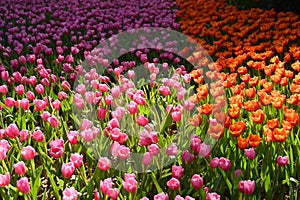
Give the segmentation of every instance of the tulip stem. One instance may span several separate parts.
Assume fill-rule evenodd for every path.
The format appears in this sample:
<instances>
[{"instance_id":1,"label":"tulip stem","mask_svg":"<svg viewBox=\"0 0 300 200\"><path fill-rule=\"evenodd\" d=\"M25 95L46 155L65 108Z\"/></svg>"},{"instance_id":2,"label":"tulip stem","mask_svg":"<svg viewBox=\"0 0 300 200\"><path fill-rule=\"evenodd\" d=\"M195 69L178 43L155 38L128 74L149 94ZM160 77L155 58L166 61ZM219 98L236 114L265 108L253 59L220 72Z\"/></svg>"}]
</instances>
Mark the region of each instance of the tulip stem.
<instances>
[{"instance_id":1,"label":"tulip stem","mask_svg":"<svg viewBox=\"0 0 300 200\"><path fill-rule=\"evenodd\" d=\"M36 176L35 170L35 166L34 159L31 159L30 161L31 163L32 173L34 180Z\"/></svg>"}]
</instances>

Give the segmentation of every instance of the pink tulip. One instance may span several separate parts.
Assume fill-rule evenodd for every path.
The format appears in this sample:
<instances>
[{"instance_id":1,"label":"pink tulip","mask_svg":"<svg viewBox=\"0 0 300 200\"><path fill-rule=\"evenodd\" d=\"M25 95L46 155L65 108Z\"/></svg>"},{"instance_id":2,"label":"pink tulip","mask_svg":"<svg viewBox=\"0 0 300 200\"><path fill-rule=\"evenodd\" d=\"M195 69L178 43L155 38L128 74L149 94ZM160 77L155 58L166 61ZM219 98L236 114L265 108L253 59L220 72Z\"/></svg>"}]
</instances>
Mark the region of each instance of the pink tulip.
<instances>
[{"instance_id":1,"label":"pink tulip","mask_svg":"<svg viewBox=\"0 0 300 200\"><path fill-rule=\"evenodd\" d=\"M57 139L50 142L50 149L49 153L52 157L56 159L60 157L61 157L64 152L64 140L62 139Z\"/></svg>"},{"instance_id":2,"label":"pink tulip","mask_svg":"<svg viewBox=\"0 0 300 200\"><path fill-rule=\"evenodd\" d=\"M175 144L171 144L166 150L166 154L170 156L176 156L178 152L177 146Z\"/></svg>"},{"instance_id":3,"label":"pink tulip","mask_svg":"<svg viewBox=\"0 0 300 200\"><path fill-rule=\"evenodd\" d=\"M201 143L200 146L199 156L202 157L208 158L210 155L210 146L205 144L206 143Z\"/></svg>"},{"instance_id":4,"label":"pink tulip","mask_svg":"<svg viewBox=\"0 0 300 200\"><path fill-rule=\"evenodd\" d=\"M14 168L15 172L19 175L24 175L26 172L26 167L24 162L22 160L21 162L17 162L19 163L14 164Z\"/></svg>"},{"instance_id":5,"label":"pink tulip","mask_svg":"<svg viewBox=\"0 0 300 200\"><path fill-rule=\"evenodd\" d=\"M66 91L69 91L71 87L71 85L66 81L62 81L62 86L61 84L62 88Z\"/></svg>"},{"instance_id":6,"label":"pink tulip","mask_svg":"<svg viewBox=\"0 0 300 200\"><path fill-rule=\"evenodd\" d=\"M73 175L75 168L74 163L72 162L68 162L70 163L62 164L62 173L65 178L69 178Z\"/></svg>"},{"instance_id":7,"label":"pink tulip","mask_svg":"<svg viewBox=\"0 0 300 200\"><path fill-rule=\"evenodd\" d=\"M129 192L129 193L133 193L136 192L138 181L137 183L136 178L134 174L125 174L124 179L122 183L123 186L125 190Z\"/></svg>"},{"instance_id":8,"label":"pink tulip","mask_svg":"<svg viewBox=\"0 0 300 200\"><path fill-rule=\"evenodd\" d=\"M212 159L210 163L210 167L213 168L217 168L219 165L219 158L216 157Z\"/></svg>"},{"instance_id":9,"label":"pink tulip","mask_svg":"<svg viewBox=\"0 0 300 200\"><path fill-rule=\"evenodd\" d=\"M106 171L110 168L111 164L110 160L106 157L101 157L98 162L98 168L101 170Z\"/></svg>"},{"instance_id":10,"label":"pink tulip","mask_svg":"<svg viewBox=\"0 0 300 200\"><path fill-rule=\"evenodd\" d=\"M148 152L153 156L157 156L158 155L160 150L158 145L156 144L152 144L148 146Z\"/></svg>"},{"instance_id":11,"label":"pink tulip","mask_svg":"<svg viewBox=\"0 0 300 200\"><path fill-rule=\"evenodd\" d=\"M144 126L148 124L148 119L145 117L141 115L138 115L137 120L136 119L137 123L141 126Z\"/></svg>"},{"instance_id":12,"label":"pink tulip","mask_svg":"<svg viewBox=\"0 0 300 200\"><path fill-rule=\"evenodd\" d=\"M289 163L289 159L288 156L278 156L276 160L277 164L282 167L288 164Z\"/></svg>"},{"instance_id":13,"label":"pink tulip","mask_svg":"<svg viewBox=\"0 0 300 200\"><path fill-rule=\"evenodd\" d=\"M15 89L17 94L19 95L23 95L24 93L24 86L22 85L18 85ZM1 92L0 91L0 93L1 93Z\"/></svg>"},{"instance_id":14,"label":"pink tulip","mask_svg":"<svg viewBox=\"0 0 300 200\"><path fill-rule=\"evenodd\" d=\"M207 193L206 196L206 200L220 200L220 195L214 192L212 193Z\"/></svg>"},{"instance_id":15,"label":"pink tulip","mask_svg":"<svg viewBox=\"0 0 300 200\"><path fill-rule=\"evenodd\" d=\"M10 181L10 173L8 172L4 175L0 174L0 187L5 187L9 185Z\"/></svg>"},{"instance_id":16,"label":"pink tulip","mask_svg":"<svg viewBox=\"0 0 300 200\"><path fill-rule=\"evenodd\" d=\"M180 187L180 181L179 180L175 178L171 178L167 183L167 186L172 190L178 190Z\"/></svg>"},{"instance_id":17,"label":"pink tulip","mask_svg":"<svg viewBox=\"0 0 300 200\"><path fill-rule=\"evenodd\" d=\"M189 150L185 150L182 154L181 157L183 162L185 163L189 163L193 160L194 160L195 157L194 154L190 153Z\"/></svg>"},{"instance_id":18,"label":"pink tulip","mask_svg":"<svg viewBox=\"0 0 300 200\"><path fill-rule=\"evenodd\" d=\"M35 76L30 76L29 80L29 84L33 86L36 86L37 82L37 80Z\"/></svg>"},{"instance_id":19,"label":"pink tulip","mask_svg":"<svg viewBox=\"0 0 300 200\"><path fill-rule=\"evenodd\" d=\"M60 110L61 106L61 102L58 100L56 100L52 102L52 107L56 110Z\"/></svg>"},{"instance_id":20,"label":"pink tulip","mask_svg":"<svg viewBox=\"0 0 300 200\"><path fill-rule=\"evenodd\" d=\"M78 153L73 153L72 155L71 153L70 161L73 162L75 168L80 168L83 163L83 155L82 155Z\"/></svg>"},{"instance_id":21,"label":"pink tulip","mask_svg":"<svg viewBox=\"0 0 300 200\"><path fill-rule=\"evenodd\" d=\"M54 116L52 116L47 119L47 120L49 123L53 128L57 128L59 125L59 120Z\"/></svg>"},{"instance_id":22,"label":"pink tulip","mask_svg":"<svg viewBox=\"0 0 300 200\"><path fill-rule=\"evenodd\" d=\"M80 134L76 131L70 131L69 133L68 131L67 138L68 140L71 145L76 145L78 141L77 136Z\"/></svg>"},{"instance_id":23,"label":"pink tulip","mask_svg":"<svg viewBox=\"0 0 300 200\"><path fill-rule=\"evenodd\" d=\"M114 200L118 198L119 193L117 188L109 188L108 187L107 194L110 198Z\"/></svg>"},{"instance_id":24,"label":"pink tulip","mask_svg":"<svg viewBox=\"0 0 300 200\"><path fill-rule=\"evenodd\" d=\"M8 92L8 87L5 85L1 85L0 88L0 95L2 96L6 96L6 95Z\"/></svg>"},{"instance_id":25,"label":"pink tulip","mask_svg":"<svg viewBox=\"0 0 300 200\"><path fill-rule=\"evenodd\" d=\"M171 112L171 116L172 118L175 122L179 122L181 119L181 112L179 111L173 111L175 112Z\"/></svg>"},{"instance_id":26,"label":"pink tulip","mask_svg":"<svg viewBox=\"0 0 300 200\"><path fill-rule=\"evenodd\" d=\"M6 136L10 138L16 138L19 134L19 130L17 126L15 125L17 124L11 124L6 128L5 132Z\"/></svg>"},{"instance_id":27,"label":"pink tulip","mask_svg":"<svg viewBox=\"0 0 300 200\"><path fill-rule=\"evenodd\" d=\"M191 183L193 187L193 188L198 189L200 189L203 185L203 180L201 176L197 174L194 174L191 179Z\"/></svg>"},{"instance_id":28,"label":"pink tulip","mask_svg":"<svg viewBox=\"0 0 300 200\"><path fill-rule=\"evenodd\" d=\"M27 99L22 99L20 102L20 107L24 110L28 110L30 105L29 102L29 100Z\"/></svg>"},{"instance_id":29,"label":"pink tulip","mask_svg":"<svg viewBox=\"0 0 300 200\"><path fill-rule=\"evenodd\" d=\"M219 167L223 170L227 171L230 170L231 166L231 164L230 160L229 160L225 158L221 157L219 160Z\"/></svg>"},{"instance_id":30,"label":"pink tulip","mask_svg":"<svg viewBox=\"0 0 300 200\"><path fill-rule=\"evenodd\" d=\"M39 94L43 94L44 92L44 86L42 84L38 84L37 86L36 84L35 91Z\"/></svg>"},{"instance_id":31,"label":"pink tulip","mask_svg":"<svg viewBox=\"0 0 300 200\"><path fill-rule=\"evenodd\" d=\"M136 102L132 101L133 102L130 102L128 106L128 110L130 114L136 114L138 111L138 106Z\"/></svg>"},{"instance_id":32,"label":"pink tulip","mask_svg":"<svg viewBox=\"0 0 300 200\"><path fill-rule=\"evenodd\" d=\"M147 151L144 155L143 159L142 160L143 165L146 166L150 165L151 164L153 160L153 156L148 152Z\"/></svg>"},{"instance_id":33,"label":"pink tulip","mask_svg":"<svg viewBox=\"0 0 300 200\"><path fill-rule=\"evenodd\" d=\"M16 102L13 98L9 97L5 99L5 106L10 108L14 106L15 106Z\"/></svg>"},{"instance_id":34,"label":"pink tulip","mask_svg":"<svg viewBox=\"0 0 300 200\"><path fill-rule=\"evenodd\" d=\"M40 142L44 141L45 137L43 132L40 130L35 131L32 135L32 138L38 142Z\"/></svg>"},{"instance_id":35,"label":"pink tulip","mask_svg":"<svg viewBox=\"0 0 300 200\"><path fill-rule=\"evenodd\" d=\"M255 149L254 148L251 148L243 150L245 151L245 155L247 156L249 160L254 160L256 156Z\"/></svg>"},{"instance_id":36,"label":"pink tulip","mask_svg":"<svg viewBox=\"0 0 300 200\"><path fill-rule=\"evenodd\" d=\"M244 181L240 181L238 185L238 188L241 193L244 193L249 195L253 194L253 193L255 189L255 181L247 180L242 180Z\"/></svg>"},{"instance_id":37,"label":"pink tulip","mask_svg":"<svg viewBox=\"0 0 300 200\"><path fill-rule=\"evenodd\" d=\"M154 196L154 200L169 200L169 198L168 194L166 194L162 192L162 193L157 194Z\"/></svg>"},{"instance_id":38,"label":"pink tulip","mask_svg":"<svg viewBox=\"0 0 300 200\"><path fill-rule=\"evenodd\" d=\"M111 88L111 95L114 96L112 97L116 99L119 98L120 94L121 94L120 89L120 87L118 86L114 86L116 87Z\"/></svg>"},{"instance_id":39,"label":"pink tulip","mask_svg":"<svg viewBox=\"0 0 300 200\"><path fill-rule=\"evenodd\" d=\"M98 111L98 119L100 120L104 120L106 116L107 110L104 108L99 108Z\"/></svg>"},{"instance_id":40,"label":"pink tulip","mask_svg":"<svg viewBox=\"0 0 300 200\"><path fill-rule=\"evenodd\" d=\"M9 72L7 71L2 71L1 74L1 78L3 81L7 81L9 78Z\"/></svg>"},{"instance_id":41,"label":"pink tulip","mask_svg":"<svg viewBox=\"0 0 300 200\"><path fill-rule=\"evenodd\" d=\"M160 86L159 91L163 96L169 96L171 94L170 89L168 86Z\"/></svg>"},{"instance_id":42,"label":"pink tulip","mask_svg":"<svg viewBox=\"0 0 300 200\"><path fill-rule=\"evenodd\" d=\"M61 101L65 99L67 99L68 95L64 92L62 91L58 93L58 99Z\"/></svg>"},{"instance_id":43,"label":"pink tulip","mask_svg":"<svg viewBox=\"0 0 300 200\"><path fill-rule=\"evenodd\" d=\"M17 187L19 191L25 194L28 194L30 191L30 184L27 177L25 177L21 178L21 179L17 181Z\"/></svg>"},{"instance_id":44,"label":"pink tulip","mask_svg":"<svg viewBox=\"0 0 300 200\"><path fill-rule=\"evenodd\" d=\"M34 158L36 152L34 148L30 146L26 146L28 147L24 147L21 152L22 158L25 160L30 160Z\"/></svg>"},{"instance_id":45,"label":"pink tulip","mask_svg":"<svg viewBox=\"0 0 300 200\"><path fill-rule=\"evenodd\" d=\"M26 94L26 98L31 101L33 101L35 98L35 96L33 92L31 91L27 91Z\"/></svg>"},{"instance_id":46,"label":"pink tulip","mask_svg":"<svg viewBox=\"0 0 300 200\"><path fill-rule=\"evenodd\" d=\"M239 178L241 176L242 170L241 169L237 169L236 171L235 169L235 178Z\"/></svg>"},{"instance_id":47,"label":"pink tulip","mask_svg":"<svg viewBox=\"0 0 300 200\"><path fill-rule=\"evenodd\" d=\"M180 180L183 175L184 171L184 168L180 166L173 165L172 168L172 177L177 179Z\"/></svg>"},{"instance_id":48,"label":"pink tulip","mask_svg":"<svg viewBox=\"0 0 300 200\"><path fill-rule=\"evenodd\" d=\"M118 154L119 157L124 160L128 158L130 155L130 148L127 147L123 145L120 145L119 149Z\"/></svg>"},{"instance_id":49,"label":"pink tulip","mask_svg":"<svg viewBox=\"0 0 300 200\"><path fill-rule=\"evenodd\" d=\"M73 187L69 187L71 188L66 188L63 192L63 200L77 200L78 196L78 191Z\"/></svg>"},{"instance_id":50,"label":"pink tulip","mask_svg":"<svg viewBox=\"0 0 300 200\"><path fill-rule=\"evenodd\" d=\"M194 135L192 138L191 149L197 154L199 154L200 150L200 146L202 141L201 140L199 136Z\"/></svg>"},{"instance_id":51,"label":"pink tulip","mask_svg":"<svg viewBox=\"0 0 300 200\"><path fill-rule=\"evenodd\" d=\"M28 139L29 134L28 130L21 130L19 133L20 138L20 142L27 141Z\"/></svg>"},{"instance_id":52,"label":"pink tulip","mask_svg":"<svg viewBox=\"0 0 300 200\"><path fill-rule=\"evenodd\" d=\"M107 195L108 193L108 191L111 187L112 189L113 183L111 178L107 178L107 179L102 180L104 181L100 180L100 190L102 193Z\"/></svg>"}]
</instances>

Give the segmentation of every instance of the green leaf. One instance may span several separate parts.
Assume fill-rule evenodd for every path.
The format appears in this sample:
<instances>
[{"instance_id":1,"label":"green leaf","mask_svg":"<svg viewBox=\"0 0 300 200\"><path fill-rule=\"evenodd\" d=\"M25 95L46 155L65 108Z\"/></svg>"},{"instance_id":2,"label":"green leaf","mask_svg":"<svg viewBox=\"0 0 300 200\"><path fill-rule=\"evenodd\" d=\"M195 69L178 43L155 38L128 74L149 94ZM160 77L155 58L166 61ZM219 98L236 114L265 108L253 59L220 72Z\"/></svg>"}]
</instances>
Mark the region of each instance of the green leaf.
<instances>
[{"instance_id":1,"label":"green leaf","mask_svg":"<svg viewBox=\"0 0 300 200\"><path fill-rule=\"evenodd\" d=\"M268 174L265 179L264 185L265 187L265 191L268 192L269 191L270 183L270 175Z\"/></svg>"},{"instance_id":2,"label":"green leaf","mask_svg":"<svg viewBox=\"0 0 300 200\"><path fill-rule=\"evenodd\" d=\"M31 192L32 192L32 199L37 199L37 197L41 184L41 179L40 177L43 170L43 166L41 166L37 168L36 171L36 178L33 185Z\"/></svg>"},{"instance_id":3,"label":"green leaf","mask_svg":"<svg viewBox=\"0 0 300 200\"><path fill-rule=\"evenodd\" d=\"M47 173L48 178L49 177L51 185L53 189L55 198L58 200L61 200L61 197L59 193L59 188L57 186L55 181L54 180L53 176L47 168L45 168Z\"/></svg>"},{"instance_id":4,"label":"green leaf","mask_svg":"<svg viewBox=\"0 0 300 200\"><path fill-rule=\"evenodd\" d=\"M160 186L156 179L156 177L154 173L152 171L151 173L151 177L153 182L154 182L157 192L159 193L163 192L163 191Z\"/></svg>"}]
</instances>

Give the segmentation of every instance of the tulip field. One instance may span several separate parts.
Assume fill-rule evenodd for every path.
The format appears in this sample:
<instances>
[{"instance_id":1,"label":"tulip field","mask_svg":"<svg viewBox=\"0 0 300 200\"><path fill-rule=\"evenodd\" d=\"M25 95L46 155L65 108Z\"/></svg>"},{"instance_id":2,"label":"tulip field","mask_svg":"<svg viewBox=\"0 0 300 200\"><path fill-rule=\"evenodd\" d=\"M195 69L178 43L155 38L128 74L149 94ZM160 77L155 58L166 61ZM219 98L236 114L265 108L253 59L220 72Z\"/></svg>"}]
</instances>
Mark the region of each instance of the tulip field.
<instances>
[{"instance_id":1,"label":"tulip field","mask_svg":"<svg viewBox=\"0 0 300 200\"><path fill-rule=\"evenodd\" d=\"M300 199L300 132L299 128L300 98L300 23L299 14L255 8L240 11L231 1L221 0L109 0L0 0L0 200L34 200L38 199L75 200L79 199L160 200L220 200Z\"/></svg>"}]
</instances>

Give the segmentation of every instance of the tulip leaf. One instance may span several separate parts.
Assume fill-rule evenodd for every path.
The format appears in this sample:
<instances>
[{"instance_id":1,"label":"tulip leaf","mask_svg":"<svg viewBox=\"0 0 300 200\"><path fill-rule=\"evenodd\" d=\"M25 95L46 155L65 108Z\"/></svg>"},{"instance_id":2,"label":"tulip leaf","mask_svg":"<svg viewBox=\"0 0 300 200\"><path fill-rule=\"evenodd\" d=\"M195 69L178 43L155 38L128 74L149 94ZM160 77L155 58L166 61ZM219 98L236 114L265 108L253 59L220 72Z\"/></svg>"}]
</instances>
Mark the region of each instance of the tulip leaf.
<instances>
[{"instance_id":1,"label":"tulip leaf","mask_svg":"<svg viewBox=\"0 0 300 200\"><path fill-rule=\"evenodd\" d=\"M35 178L33 186L31 191L32 193L32 199L37 199L37 197L41 184L41 179L40 177L43 170L43 166L42 165L36 169L36 178Z\"/></svg>"},{"instance_id":2,"label":"tulip leaf","mask_svg":"<svg viewBox=\"0 0 300 200\"><path fill-rule=\"evenodd\" d=\"M154 182L157 192L159 193L163 192L163 191L160 186L156 179L156 177L154 173L152 171L151 176L153 182Z\"/></svg>"}]
</instances>

